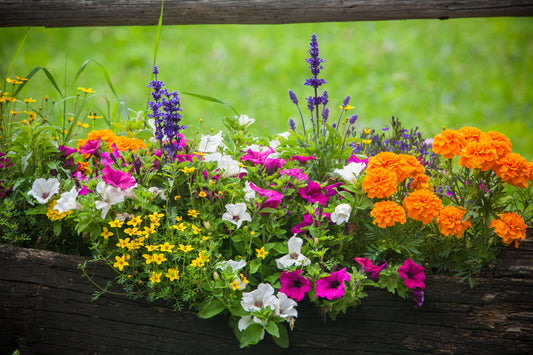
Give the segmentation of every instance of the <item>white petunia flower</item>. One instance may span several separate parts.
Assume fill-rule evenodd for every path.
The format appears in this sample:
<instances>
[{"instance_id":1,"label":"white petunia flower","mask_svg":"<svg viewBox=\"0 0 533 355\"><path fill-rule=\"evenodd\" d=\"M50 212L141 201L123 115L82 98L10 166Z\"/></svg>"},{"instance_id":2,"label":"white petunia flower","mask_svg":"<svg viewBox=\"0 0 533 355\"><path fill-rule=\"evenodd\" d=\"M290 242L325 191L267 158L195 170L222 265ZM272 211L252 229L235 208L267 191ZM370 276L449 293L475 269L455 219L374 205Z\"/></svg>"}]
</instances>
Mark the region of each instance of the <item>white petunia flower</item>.
<instances>
[{"instance_id":1,"label":"white petunia flower","mask_svg":"<svg viewBox=\"0 0 533 355\"><path fill-rule=\"evenodd\" d=\"M40 179L35 180L32 186L32 190L27 193L32 196L41 204L45 204L50 200L52 196L59 192L59 185L60 187L59 181L55 178L46 179L42 178L38 178Z\"/></svg>"},{"instance_id":2,"label":"white petunia flower","mask_svg":"<svg viewBox=\"0 0 533 355\"><path fill-rule=\"evenodd\" d=\"M75 209L80 210L83 208L81 204L75 200L79 194L75 186L69 191L62 193L55 206L54 205L54 210L58 211L60 214Z\"/></svg>"},{"instance_id":3,"label":"white petunia flower","mask_svg":"<svg viewBox=\"0 0 533 355\"><path fill-rule=\"evenodd\" d=\"M245 187L243 190L245 193L244 199L247 201L249 201L255 199L256 195L256 191L251 188L249 180L245 182Z\"/></svg>"},{"instance_id":4,"label":"white petunia flower","mask_svg":"<svg viewBox=\"0 0 533 355\"><path fill-rule=\"evenodd\" d=\"M239 203L235 204L226 204L226 210L228 211L223 214L222 219L230 222L234 224L239 228L243 221L247 221L251 222L251 215L247 212L247 208L245 203Z\"/></svg>"},{"instance_id":5,"label":"white petunia flower","mask_svg":"<svg viewBox=\"0 0 533 355\"><path fill-rule=\"evenodd\" d=\"M226 147L223 143L222 132L220 131L217 135L211 136L212 135L203 136L201 139L197 150L201 152L208 153L213 153L218 151L219 147L226 148Z\"/></svg>"},{"instance_id":6,"label":"white petunia flower","mask_svg":"<svg viewBox=\"0 0 533 355\"><path fill-rule=\"evenodd\" d=\"M124 201L124 192L119 188L109 185L107 185L103 182L99 182L96 188L96 190L100 195L102 199L101 201L95 201L95 209L102 209L101 216L104 220L111 206Z\"/></svg>"},{"instance_id":7,"label":"white petunia flower","mask_svg":"<svg viewBox=\"0 0 533 355\"><path fill-rule=\"evenodd\" d=\"M278 308L276 308L274 315L279 316L286 319L289 317L297 318L298 314L297 310L293 307L297 306L297 302L289 297L283 292L278 292L277 296L279 301L278 304Z\"/></svg>"},{"instance_id":8,"label":"white petunia flower","mask_svg":"<svg viewBox=\"0 0 533 355\"><path fill-rule=\"evenodd\" d=\"M303 265L304 266L309 264L310 260L299 252L301 252L301 247L303 243L303 239L294 236L289 239L288 244L288 254L276 260L277 267L280 269L285 269L290 267L294 265L299 266Z\"/></svg>"},{"instance_id":9,"label":"white petunia flower","mask_svg":"<svg viewBox=\"0 0 533 355\"><path fill-rule=\"evenodd\" d=\"M230 156L228 155L224 155L218 162L218 168L223 171L222 176L225 177L230 177L238 175L242 173L246 173L248 171L247 170L241 167L241 163L235 160Z\"/></svg>"},{"instance_id":10,"label":"white petunia flower","mask_svg":"<svg viewBox=\"0 0 533 355\"><path fill-rule=\"evenodd\" d=\"M351 162L342 169L335 169L334 172L335 173L339 174L343 180L344 180L348 183L354 184L357 182L357 178L361 172L365 169L366 165L362 163Z\"/></svg>"},{"instance_id":11,"label":"white petunia flower","mask_svg":"<svg viewBox=\"0 0 533 355\"><path fill-rule=\"evenodd\" d=\"M333 223L335 223L339 225L343 223L348 222L350 215L352 211L352 207L348 204L344 203L340 204L335 207L335 212L331 213L330 217Z\"/></svg>"},{"instance_id":12,"label":"white petunia flower","mask_svg":"<svg viewBox=\"0 0 533 355\"><path fill-rule=\"evenodd\" d=\"M260 308L268 307L274 310L279 306L279 302L278 298L274 294L274 288L270 284L260 283L256 290L250 292L246 292L242 294L241 305L245 311L249 312L258 311L262 309Z\"/></svg>"},{"instance_id":13,"label":"white petunia flower","mask_svg":"<svg viewBox=\"0 0 533 355\"><path fill-rule=\"evenodd\" d=\"M246 115L243 114L238 117L238 122L239 126L241 126L247 128L247 127L255 122L255 120L254 118L250 118Z\"/></svg>"},{"instance_id":14,"label":"white petunia flower","mask_svg":"<svg viewBox=\"0 0 533 355\"><path fill-rule=\"evenodd\" d=\"M231 266L232 269L234 273L246 266L246 262L245 260L241 260L238 262L230 259L230 260L220 262L217 264L217 268L221 270L225 270L228 265Z\"/></svg>"},{"instance_id":15,"label":"white petunia flower","mask_svg":"<svg viewBox=\"0 0 533 355\"><path fill-rule=\"evenodd\" d=\"M152 197L156 198L159 196L162 200L166 200L166 196L165 195L164 190L160 189L157 187L151 187L147 190L154 196Z\"/></svg>"}]
</instances>

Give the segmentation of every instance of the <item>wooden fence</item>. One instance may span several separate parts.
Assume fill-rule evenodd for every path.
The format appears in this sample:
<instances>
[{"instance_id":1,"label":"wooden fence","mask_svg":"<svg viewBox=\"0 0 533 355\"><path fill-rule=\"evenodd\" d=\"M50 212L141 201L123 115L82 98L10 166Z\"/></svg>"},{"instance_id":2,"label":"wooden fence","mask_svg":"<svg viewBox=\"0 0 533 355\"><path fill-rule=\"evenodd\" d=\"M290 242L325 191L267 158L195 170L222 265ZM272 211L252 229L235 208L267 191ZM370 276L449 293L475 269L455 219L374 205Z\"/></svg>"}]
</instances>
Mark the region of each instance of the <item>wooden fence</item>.
<instances>
[{"instance_id":1,"label":"wooden fence","mask_svg":"<svg viewBox=\"0 0 533 355\"><path fill-rule=\"evenodd\" d=\"M478 17L522 17L533 16L533 0L527 0L195 0L165 0L164 5L163 25L213 24L274 24L361 21L413 19L440 19ZM34 26L57 27L101 26L137 26L156 25L160 15L162 0L42 0L38 1L18 0L2 0L0 4L0 27Z\"/></svg>"}]
</instances>

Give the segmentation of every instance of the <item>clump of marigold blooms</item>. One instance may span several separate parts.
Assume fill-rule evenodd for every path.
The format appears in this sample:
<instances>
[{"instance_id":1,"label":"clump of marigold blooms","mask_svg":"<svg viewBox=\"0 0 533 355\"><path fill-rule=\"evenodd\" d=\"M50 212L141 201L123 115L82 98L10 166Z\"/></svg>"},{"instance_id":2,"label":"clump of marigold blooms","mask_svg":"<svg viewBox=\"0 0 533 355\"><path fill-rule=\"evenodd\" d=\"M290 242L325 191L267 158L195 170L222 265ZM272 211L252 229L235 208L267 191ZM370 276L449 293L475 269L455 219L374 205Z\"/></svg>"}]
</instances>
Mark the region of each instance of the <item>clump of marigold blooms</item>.
<instances>
[{"instance_id":1,"label":"clump of marigold blooms","mask_svg":"<svg viewBox=\"0 0 533 355\"><path fill-rule=\"evenodd\" d=\"M418 174L424 173L425 168L422 165L414 156L406 154L398 154L391 152L381 152L369 159L367 168L367 172L378 168L382 168L396 174L397 182L400 183L409 177L413 177Z\"/></svg>"},{"instance_id":2,"label":"clump of marigold blooms","mask_svg":"<svg viewBox=\"0 0 533 355\"><path fill-rule=\"evenodd\" d=\"M465 208L459 208L451 205L445 207L441 210L439 215L436 220L438 224L441 233L446 236L454 235L458 238L462 237L463 232L472 226L470 220L463 221L463 218L466 212Z\"/></svg>"},{"instance_id":3,"label":"clump of marigold blooms","mask_svg":"<svg viewBox=\"0 0 533 355\"><path fill-rule=\"evenodd\" d=\"M365 177L362 182L362 186L366 193L369 198L388 198L397 191L397 177L395 173L391 170L380 167L376 167L371 170L367 169L367 173Z\"/></svg>"},{"instance_id":4,"label":"clump of marigold blooms","mask_svg":"<svg viewBox=\"0 0 533 355\"><path fill-rule=\"evenodd\" d=\"M87 142L92 140L96 141L100 139L108 145L108 149L110 152L114 152L115 147L120 151L124 151L131 150L136 152L140 149L146 149L147 147L146 143L140 139L132 138L116 135L112 130L108 129L102 129L97 131L95 130L91 131L88 135L88 139L78 139L78 147L84 146Z\"/></svg>"},{"instance_id":5,"label":"clump of marigold blooms","mask_svg":"<svg viewBox=\"0 0 533 355\"><path fill-rule=\"evenodd\" d=\"M513 212L505 212L500 214L498 218L492 220L489 226L490 228L494 228L495 233L500 237L505 244L510 244L514 241L516 249L521 241L525 240L526 236L526 232L527 226L522 218L517 214Z\"/></svg>"},{"instance_id":6,"label":"clump of marigold blooms","mask_svg":"<svg viewBox=\"0 0 533 355\"><path fill-rule=\"evenodd\" d=\"M373 208L370 214L373 219L373 224L377 224L381 228L385 228L388 226L393 226L397 223L404 224L406 221L406 212L401 206L396 203L392 201L381 201L375 203Z\"/></svg>"},{"instance_id":7,"label":"clump of marigold blooms","mask_svg":"<svg viewBox=\"0 0 533 355\"><path fill-rule=\"evenodd\" d=\"M442 156L447 159L452 159L456 155L460 155L467 142L464 136L460 133L451 129L447 129L436 135L433 139L432 148L433 152Z\"/></svg>"},{"instance_id":8,"label":"clump of marigold blooms","mask_svg":"<svg viewBox=\"0 0 533 355\"><path fill-rule=\"evenodd\" d=\"M472 141L465 146L459 160L459 165L471 169L479 169L482 171L486 171L492 168L496 163L498 159L511 152L511 142L506 136L498 132L483 132L477 141Z\"/></svg>"},{"instance_id":9,"label":"clump of marigold blooms","mask_svg":"<svg viewBox=\"0 0 533 355\"><path fill-rule=\"evenodd\" d=\"M520 154L514 153L509 153L498 160L492 170L504 181L514 186L522 188L528 187L528 180L530 180L530 165L525 158L523 158Z\"/></svg>"},{"instance_id":10,"label":"clump of marigold blooms","mask_svg":"<svg viewBox=\"0 0 533 355\"><path fill-rule=\"evenodd\" d=\"M442 208L442 201L434 194L428 190L417 190L410 193L404 198L403 205L408 217L421 222L424 224L428 224L432 222L433 218L438 216L440 211Z\"/></svg>"}]
</instances>

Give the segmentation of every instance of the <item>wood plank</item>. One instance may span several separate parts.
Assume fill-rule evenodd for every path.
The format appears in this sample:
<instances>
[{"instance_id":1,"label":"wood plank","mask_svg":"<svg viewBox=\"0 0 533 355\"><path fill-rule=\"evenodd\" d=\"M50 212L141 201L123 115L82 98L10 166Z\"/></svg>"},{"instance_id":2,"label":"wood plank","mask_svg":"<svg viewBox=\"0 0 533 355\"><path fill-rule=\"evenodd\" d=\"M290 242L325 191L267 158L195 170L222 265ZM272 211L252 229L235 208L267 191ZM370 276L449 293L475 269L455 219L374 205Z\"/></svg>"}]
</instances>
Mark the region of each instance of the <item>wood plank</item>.
<instances>
[{"instance_id":1,"label":"wood plank","mask_svg":"<svg viewBox=\"0 0 533 355\"><path fill-rule=\"evenodd\" d=\"M198 319L193 311L177 312L164 303L151 303L133 300L122 296L107 294L91 302L95 287L83 277L77 267L85 258L32 249L26 249L0 245L0 353L7 354L18 348L23 354L46 353L118 353L143 354L147 353L170 354L224 353L247 354L298 353L311 354L370 353L439 353L516 354L533 353L533 242L530 237L517 248L509 248L504 251L501 263L489 273L475 278L474 289L452 277L428 276L426 280L426 301L420 309L414 310L411 302L379 289L368 289L369 296L358 309L339 315L336 321L323 321L318 311L307 301L302 301L298 307L299 315L293 331L289 332L291 347L285 351L276 347L268 335L264 341L249 349L240 350L225 316L208 320ZM114 277L114 271L104 263L89 263L87 270L97 283L103 285ZM120 287L114 286L113 291L121 291Z\"/></svg>"},{"instance_id":2,"label":"wood plank","mask_svg":"<svg viewBox=\"0 0 533 355\"><path fill-rule=\"evenodd\" d=\"M438 19L480 17L515 17L533 16L533 0L344 0L173 0L165 0L163 25L214 24L273 24L362 21L413 19ZM162 0L120 0L116 1L98 0L45 0L35 1L5 0L0 2L0 27L37 26L54 27L103 26L148 26L158 24Z\"/></svg>"}]
</instances>

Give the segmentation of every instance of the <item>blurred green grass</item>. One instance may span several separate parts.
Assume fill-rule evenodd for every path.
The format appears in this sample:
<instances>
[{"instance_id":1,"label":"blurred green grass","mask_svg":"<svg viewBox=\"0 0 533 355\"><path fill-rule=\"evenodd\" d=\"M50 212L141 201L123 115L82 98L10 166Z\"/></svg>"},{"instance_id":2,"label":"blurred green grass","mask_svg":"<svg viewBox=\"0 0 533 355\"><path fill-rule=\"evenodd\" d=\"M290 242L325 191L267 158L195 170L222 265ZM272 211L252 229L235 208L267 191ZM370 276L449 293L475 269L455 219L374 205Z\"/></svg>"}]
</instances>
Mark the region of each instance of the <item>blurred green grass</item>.
<instances>
[{"instance_id":1,"label":"blurred green grass","mask_svg":"<svg viewBox=\"0 0 533 355\"><path fill-rule=\"evenodd\" d=\"M316 32L320 48L320 56L326 60L322 76L329 82L323 87L329 92L331 117L338 117L337 107L347 94L351 96L352 112L359 115L358 128L382 128L395 115L408 128L420 127L427 137L437 133L444 127L457 128L468 125L485 130L498 130L512 139L514 151L523 155L530 161L533 157L533 20L529 18L480 18L482 19L426 20L275 25L204 25L163 27L156 62L160 70L159 79L167 83L169 90L187 91L218 98L231 104L240 112L257 119L253 129L258 134L286 131L289 116L299 122L298 110L288 98L288 89L292 89L303 103L311 93L310 88L303 85L309 73L305 59L311 34ZM145 110L148 94L146 86L151 77L157 27L96 27L92 28L32 29L22 51L9 75L25 75L36 66L43 66L52 72L60 85L69 82L85 59L95 59L107 69L120 99L136 110ZM222 129L222 118L234 114L225 106L182 95L183 122L195 131L200 127L199 119L203 118L205 128ZM0 28L0 62L5 71L24 33L23 28ZM112 98L101 71L96 65L89 65L74 87L89 87ZM41 72L33 78L21 94L38 99L54 91Z\"/></svg>"}]
</instances>

